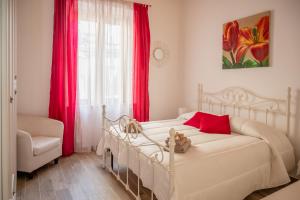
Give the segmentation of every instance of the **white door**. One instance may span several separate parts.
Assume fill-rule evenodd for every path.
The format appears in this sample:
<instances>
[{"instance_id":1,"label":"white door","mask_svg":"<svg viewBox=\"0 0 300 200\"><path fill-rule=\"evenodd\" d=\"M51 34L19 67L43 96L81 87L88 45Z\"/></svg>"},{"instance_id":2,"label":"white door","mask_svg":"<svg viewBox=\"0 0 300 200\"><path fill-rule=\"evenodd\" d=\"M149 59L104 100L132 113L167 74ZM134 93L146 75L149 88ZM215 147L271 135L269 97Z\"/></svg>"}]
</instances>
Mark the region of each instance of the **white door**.
<instances>
[{"instance_id":1,"label":"white door","mask_svg":"<svg viewBox=\"0 0 300 200\"><path fill-rule=\"evenodd\" d=\"M3 53L3 49L2 51L3 44L2 39L3 33L3 27L2 29L3 24L2 22L4 17L2 1L1 0L0 7L0 76L2 81L2 71ZM0 135L0 168L2 171L2 82L0 85L0 95L1 93L0 100ZM0 195L1 199L3 195L2 192L2 176L0 176Z\"/></svg>"},{"instance_id":2,"label":"white door","mask_svg":"<svg viewBox=\"0 0 300 200\"><path fill-rule=\"evenodd\" d=\"M8 5L9 9L9 52L10 50L9 57L9 76L8 80L9 88L9 93L10 97L9 108L10 108L9 113L10 121L9 119L10 148L9 154L10 162L10 172L11 174L9 178L10 180L10 184L9 193L16 199L16 184L17 168L16 170L17 156L16 154L17 150L16 148L17 138L16 139L17 127L17 90L16 61L16 33L15 28L16 30L16 25L15 0L10 0Z\"/></svg>"},{"instance_id":3,"label":"white door","mask_svg":"<svg viewBox=\"0 0 300 200\"><path fill-rule=\"evenodd\" d=\"M16 169L16 109L15 94L14 92L15 62L15 11L14 0L1 0L0 3L0 74L0 91L1 95L0 100L0 109L1 113L0 118L0 168L1 173L0 180L0 199L7 200L13 198L15 191L16 179L15 181Z\"/></svg>"}]
</instances>

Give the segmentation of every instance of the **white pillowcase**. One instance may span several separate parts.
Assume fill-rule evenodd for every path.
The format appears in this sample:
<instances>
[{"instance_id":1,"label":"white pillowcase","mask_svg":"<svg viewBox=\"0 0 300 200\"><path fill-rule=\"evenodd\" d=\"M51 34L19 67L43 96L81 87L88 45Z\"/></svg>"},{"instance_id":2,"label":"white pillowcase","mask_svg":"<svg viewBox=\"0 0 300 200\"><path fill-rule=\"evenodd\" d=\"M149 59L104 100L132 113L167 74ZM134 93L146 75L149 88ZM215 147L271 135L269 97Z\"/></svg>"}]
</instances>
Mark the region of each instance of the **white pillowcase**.
<instances>
[{"instance_id":1,"label":"white pillowcase","mask_svg":"<svg viewBox=\"0 0 300 200\"><path fill-rule=\"evenodd\" d=\"M197 111L193 111L193 112L184 113L178 116L177 119L183 120L187 120L193 117Z\"/></svg>"}]
</instances>

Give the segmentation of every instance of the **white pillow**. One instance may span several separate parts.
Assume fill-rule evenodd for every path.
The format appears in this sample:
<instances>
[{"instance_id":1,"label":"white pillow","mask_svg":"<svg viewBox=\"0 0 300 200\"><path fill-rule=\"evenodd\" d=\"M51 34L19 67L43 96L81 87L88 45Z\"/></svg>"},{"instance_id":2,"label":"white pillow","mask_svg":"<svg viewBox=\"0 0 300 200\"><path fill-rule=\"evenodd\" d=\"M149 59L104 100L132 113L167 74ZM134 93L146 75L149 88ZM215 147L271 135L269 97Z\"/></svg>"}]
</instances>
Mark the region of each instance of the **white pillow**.
<instances>
[{"instance_id":1,"label":"white pillow","mask_svg":"<svg viewBox=\"0 0 300 200\"><path fill-rule=\"evenodd\" d=\"M231 131L237 133L241 134L242 130L243 123L244 124L246 124L244 123L250 120L238 117L230 117L230 123Z\"/></svg>"},{"instance_id":2,"label":"white pillow","mask_svg":"<svg viewBox=\"0 0 300 200\"><path fill-rule=\"evenodd\" d=\"M187 120L193 117L197 111L192 111L194 112L190 112L179 115L177 119L183 120Z\"/></svg>"}]
</instances>

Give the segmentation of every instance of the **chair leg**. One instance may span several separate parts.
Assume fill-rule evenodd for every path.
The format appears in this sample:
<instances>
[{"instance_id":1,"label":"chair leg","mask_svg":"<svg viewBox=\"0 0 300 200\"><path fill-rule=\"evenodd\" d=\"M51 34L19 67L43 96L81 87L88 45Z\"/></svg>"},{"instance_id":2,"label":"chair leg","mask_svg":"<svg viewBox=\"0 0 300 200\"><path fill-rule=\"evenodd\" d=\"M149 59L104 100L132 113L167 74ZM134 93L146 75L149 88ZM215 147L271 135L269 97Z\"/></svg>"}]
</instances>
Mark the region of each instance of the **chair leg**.
<instances>
[{"instance_id":1,"label":"chair leg","mask_svg":"<svg viewBox=\"0 0 300 200\"><path fill-rule=\"evenodd\" d=\"M54 160L54 164L58 164L59 160L59 158L57 158Z\"/></svg>"},{"instance_id":2,"label":"chair leg","mask_svg":"<svg viewBox=\"0 0 300 200\"><path fill-rule=\"evenodd\" d=\"M35 171L29 172L22 172L18 171L17 174L18 177L23 177L29 179L33 179Z\"/></svg>"},{"instance_id":3,"label":"chair leg","mask_svg":"<svg viewBox=\"0 0 300 200\"><path fill-rule=\"evenodd\" d=\"M33 179L34 173L35 172L30 172L32 173L26 173L26 174L28 178L29 179Z\"/></svg>"}]
</instances>

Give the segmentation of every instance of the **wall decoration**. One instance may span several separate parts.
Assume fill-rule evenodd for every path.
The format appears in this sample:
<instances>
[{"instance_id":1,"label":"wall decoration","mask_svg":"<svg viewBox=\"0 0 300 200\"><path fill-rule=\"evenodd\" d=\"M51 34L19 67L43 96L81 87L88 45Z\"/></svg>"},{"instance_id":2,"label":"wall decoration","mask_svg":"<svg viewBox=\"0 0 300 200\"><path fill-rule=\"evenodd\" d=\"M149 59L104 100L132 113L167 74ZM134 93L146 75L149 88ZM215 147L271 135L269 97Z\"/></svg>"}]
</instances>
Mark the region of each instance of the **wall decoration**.
<instances>
[{"instance_id":1,"label":"wall decoration","mask_svg":"<svg viewBox=\"0 0 300 200\"><path fill-rule=\"evenodd\" d=\"M165 63L167 63L169 57L169 53L168 46L164 43L160 41L154 41L151 45L151 57L150 61L152 65L154 65L158 67L162 67Z\"/></svg>"},{"instance_id":2,"label":"wall decoration","mask_svg":"<svg viewBox=\"0 0 300 200\"><path fill-rule=\"evenodd\" d=\"M262 67L269 67L269 31L270 11L269 11L251 16L233 21L227 23L223 25L223 69L247 68Z\"/></svg>"}]
</instances>

